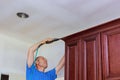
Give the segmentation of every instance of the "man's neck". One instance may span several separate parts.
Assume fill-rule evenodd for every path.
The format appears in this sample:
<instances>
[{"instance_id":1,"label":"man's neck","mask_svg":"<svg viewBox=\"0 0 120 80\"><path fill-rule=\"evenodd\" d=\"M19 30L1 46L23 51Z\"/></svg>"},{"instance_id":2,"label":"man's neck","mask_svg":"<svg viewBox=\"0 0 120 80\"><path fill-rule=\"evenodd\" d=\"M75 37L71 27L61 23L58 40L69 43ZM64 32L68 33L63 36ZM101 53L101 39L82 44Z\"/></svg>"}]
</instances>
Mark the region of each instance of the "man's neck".
<instances>
[{"instance_id":1,"label":"man's neck","mask_svg":"<svg viewBox=\"0 0 120 80\"><path fill-rule=\"evenodd\" d=\"M39 71L44 72L46 70L42 67L38 66L37 68Z\"/></svg>"}]
</instances>

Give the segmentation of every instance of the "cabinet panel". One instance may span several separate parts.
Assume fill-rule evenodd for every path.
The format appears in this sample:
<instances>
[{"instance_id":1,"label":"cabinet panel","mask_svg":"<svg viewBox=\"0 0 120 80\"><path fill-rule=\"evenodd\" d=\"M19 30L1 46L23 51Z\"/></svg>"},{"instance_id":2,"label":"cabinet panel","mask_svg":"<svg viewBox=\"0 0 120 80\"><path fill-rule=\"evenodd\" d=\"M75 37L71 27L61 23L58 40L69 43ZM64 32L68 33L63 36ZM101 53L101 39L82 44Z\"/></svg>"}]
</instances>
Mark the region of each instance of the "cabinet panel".
<instances>
[{"instance_id":1,"label":"cabinet panel","mask_svg":"<svg viewBox=\"0 0 120 80\"><path fill-rule=\"evenodd\" d=\"M1 74L1 80L9 80L9 75L5 74Z\"/></svg>"},{"instance_id":2,"label":"cabinet panel","mask_svg":"<svg viewBox=\"0 0 120 80\"><path fill-rule=\"evenodd\" d=\"M81 39L82 43L81 48L82 46L81 52L83 56L83 60L82 58L83 62L83 67L82 68L83 72L82 70L83 74L83 79L81 80L101 80L100 76L101 78L101 71L100 73L101 69L101 65L100 67L101 63L101 61L100 63L101 59L100 55L101 57L100 52L100 34L94 34L89 36L84 37Z\"/></svg>"},{"instance_id":3,"label":"cabinet panel","mask_svg":"<svg viewBox=\"0 0 120 80\"><path fill-rule=\"evenodd\" d=\"M103 80L120 80L120 27L118 28L117 28L109 30L102 32L102 57L103 59L102 58L103 62L102 60L103 64Z\"/></svg>"},{"instance_id":4,"label":"cabinet panel","mask_svg":"<svg viewBox=\"0 0 120 80\"><path fill-rule=\"evenodd\" d=\"M66 76L67 79L65 80L78 80L78 45L77 41L72 41L74 42L69 42L71 43L67 44L67 51L65 52L67 52L66 56L67 54L66 60L67 64L65 70L66 68L67 76L66 74L67 78Z\"/></svg>"}]
</instances>

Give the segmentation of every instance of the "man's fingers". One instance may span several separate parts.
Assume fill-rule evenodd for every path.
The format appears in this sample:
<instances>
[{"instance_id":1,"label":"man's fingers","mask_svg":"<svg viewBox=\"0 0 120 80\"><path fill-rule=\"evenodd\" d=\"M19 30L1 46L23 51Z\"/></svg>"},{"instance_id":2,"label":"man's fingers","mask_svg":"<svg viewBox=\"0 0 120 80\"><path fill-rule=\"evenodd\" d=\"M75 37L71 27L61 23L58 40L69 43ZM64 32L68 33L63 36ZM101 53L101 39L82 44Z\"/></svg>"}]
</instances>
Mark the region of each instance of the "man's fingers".
<instances>
[{"instance_id":1,"label":"man's fingers","mask_svg":"<svg viewBox=\"0 0 120 80\"><path fill-rule=\"evenodd\" d=\"M52 38L48 38L47 41L52 41L54 39Z\"/></svg>"},{"instance_id":2,"label":"man's fingers","mask_svg":"<svg viewBox=\"0 0 120 80\"><path fill-rule=\"evenodd\" d=\"M54 39L52 38L47 38L41 41L42 45L43 44L49 41L52 41Z\"/></svg>"}]
</instances>

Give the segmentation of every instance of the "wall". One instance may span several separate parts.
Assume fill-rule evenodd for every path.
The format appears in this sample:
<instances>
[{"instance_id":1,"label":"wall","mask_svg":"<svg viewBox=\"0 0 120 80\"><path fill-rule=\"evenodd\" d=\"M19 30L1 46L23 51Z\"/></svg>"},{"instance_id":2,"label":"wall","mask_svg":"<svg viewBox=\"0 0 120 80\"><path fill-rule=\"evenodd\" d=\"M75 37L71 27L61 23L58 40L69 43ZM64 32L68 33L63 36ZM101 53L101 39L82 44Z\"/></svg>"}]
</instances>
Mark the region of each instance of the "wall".
<instances>
[{"instance_id":1,"label":"wall","mask_svg":"<svg viewBox=\"0 0 120 80\"><path fill-rule=\"evenodd\" d=\"M25 75L21 74L17 74L11 73L13 74L9 74L10 78L9 76L9 80L25 80Z\"/></svg>"},{"instance_id":2,"label":"wall","mask_svg":"<svg viewBox=\"0 0 120 80\"><path fill-rule=\"evenodd\" d=\"M31 44L27 43L24 42L11 37L6 36L2 34L0 34L0 74L2 73L12 75L12 74L21 75L25 75L25 66L26 56L27 50L30 45ZM11 76L10 77L11 79Z\"/></svg>"},{"instance_id":3,"label":"wall","mask_svg":"<svg viewBox=\"0 0 120 80\"><path fill-rule=\"evenodd\" d=\"M64 80L64 77L59 77L61 78L57 78L56 80Z\"/></svg>"}]
</instances>

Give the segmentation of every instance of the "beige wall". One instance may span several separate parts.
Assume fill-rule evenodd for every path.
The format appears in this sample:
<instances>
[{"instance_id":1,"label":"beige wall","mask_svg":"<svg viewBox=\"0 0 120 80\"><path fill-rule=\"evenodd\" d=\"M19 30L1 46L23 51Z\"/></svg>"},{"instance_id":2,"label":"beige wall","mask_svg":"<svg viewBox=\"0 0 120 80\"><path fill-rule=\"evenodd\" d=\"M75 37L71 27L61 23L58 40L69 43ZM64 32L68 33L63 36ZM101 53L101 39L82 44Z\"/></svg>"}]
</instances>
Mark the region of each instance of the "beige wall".
<instances>
[{"instance_id":1,"label":"beige wall","mask_svg":"<svg viewBox=\"0 0 120 80\"><path fill-rule=\"evenodd\" d=\"M24 77L25 73L25 69L26 59L27 50L30 45L30 44L24 42L15 38L0 34L0 75L1 73L6 74L10 75L9 76L9 80L25 80L25 75Z\"/></svg>"},{"instance_id":2,"label":"beige wall","mask_svg":"<svg viewBox=\"0 0 120 80\"><path fill-rule=\"evenodd\" d=\"M57 78L56 80L64 80L64 77L59 77L61 78Z\"/></svg>"}]
</instances>

